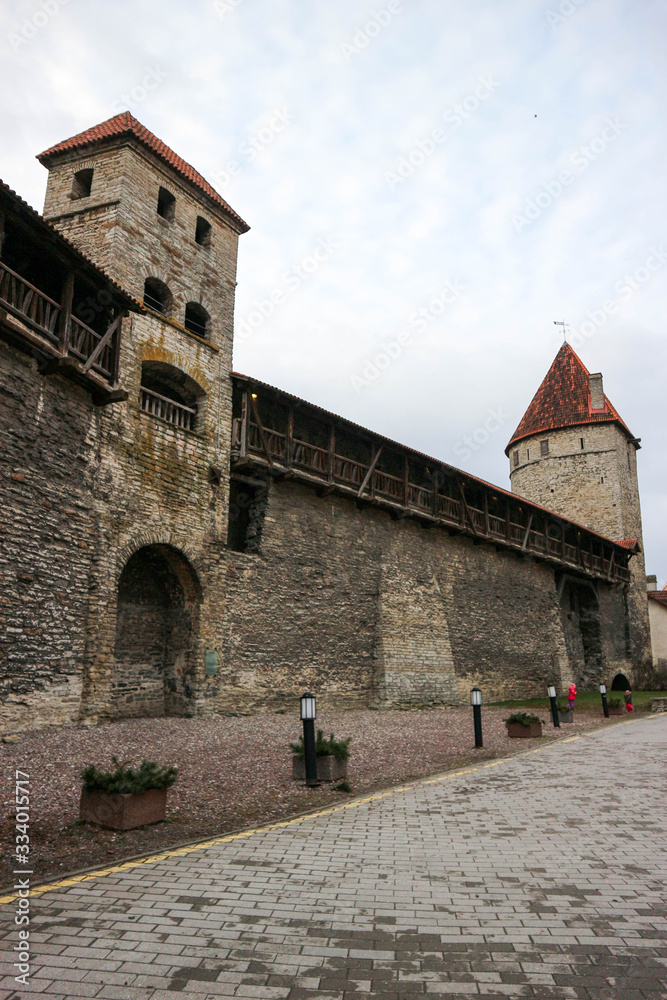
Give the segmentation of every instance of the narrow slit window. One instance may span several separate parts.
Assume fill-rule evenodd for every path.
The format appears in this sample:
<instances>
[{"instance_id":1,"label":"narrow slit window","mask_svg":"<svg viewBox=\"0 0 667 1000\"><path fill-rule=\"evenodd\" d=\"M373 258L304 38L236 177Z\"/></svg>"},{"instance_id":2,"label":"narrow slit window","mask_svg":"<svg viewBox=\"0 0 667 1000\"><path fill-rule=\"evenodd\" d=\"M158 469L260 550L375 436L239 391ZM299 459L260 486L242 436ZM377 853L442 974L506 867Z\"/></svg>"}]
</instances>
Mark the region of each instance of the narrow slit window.
<instances>
[{"instance_id":1,"label":"narrow slit window","mask_svg":"<svg viewBox=\"0 0 667 1000\"><path fill-rule=\"evenodd\" d=\"M527 449L527 461L531 460L530 459L530 451L531 450Z\"/></svg>"},{"instance_id":2,"label":"narrow slit window","mask_svg":"<svg viewBox=\"0 0 667 1000\"><path fill-rule=\"evenodd\" d=\"M211 243L211 235L212 229L211 225L207 220L200 216L198 216L196 221L195 242L204 247L209 247Z\"/></svg>"},{"instance_id":3,"label":"narrow slit window","mask_svg":"<svg viewBox=\"0 0 667 1000\"><path fill-rule=\"evenodd\" d=\"M514 467L517 467L519 463L519 453L518 449L514 451L513 456L513 463Z\"/></svg>"},{"instance_id":4,"label":"narrow slit window","mask_svg":"<svg viewBox=\"0 0 667 1000\"><path fill-rule=\"evenodd\" d=\"M175 197L167 189L160 187L158 196L157 211L158 215L169 221L173 221L175 214Z\"/></svg>"},{"instance_id":5,"label":"narrow slit window","mask_svg":"<svg viewBox=\"0 0 667 1000\"><path fill-rule=\"evenodd\" d=\"M93 174L93 169L89 168L78 171L74 175L71 194L71 200L77 200L83 198L89 197L91 193Z\"/></svg>"},{"instance_id":6,"label":"narrow slit window","mask_svg":"<svg viewBox=\"0 0 667 1000\"><path fill-rule=\"evenodd\" d=\"M580 447L582 451L584 448L584 439L582 438L580 438Z\"/></svg>"}]
</instances>

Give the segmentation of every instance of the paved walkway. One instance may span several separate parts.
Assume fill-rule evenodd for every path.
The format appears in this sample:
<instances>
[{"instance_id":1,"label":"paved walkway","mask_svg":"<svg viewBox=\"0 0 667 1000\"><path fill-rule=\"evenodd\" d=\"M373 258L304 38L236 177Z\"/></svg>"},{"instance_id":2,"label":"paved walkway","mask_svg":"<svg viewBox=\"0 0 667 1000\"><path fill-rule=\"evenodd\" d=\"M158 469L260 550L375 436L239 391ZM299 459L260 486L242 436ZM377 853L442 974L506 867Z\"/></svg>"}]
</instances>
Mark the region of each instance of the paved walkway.
<instances>
[{"instance_id":1,"label":"paved walkway","mask_svg":"<svg viewBox=\"0 0 667 1000\"><path fill-rule=\"evenodd\" d=\"M52 1000L91 997L124 1000L166 1000L179 995L199 1000L229 997L346 1000L354 994L399 1000L429 993L450 997L667 998L667 715L635 721L497 762L327 810L317 816L281 824L144 863L128 863L112 873L60 886L32 897L30 988L16 987L10 964L2 967L1 1000L37 993ZM1 907L6 957L16 940L15 901Z\"/></svg>"}]
</instances>

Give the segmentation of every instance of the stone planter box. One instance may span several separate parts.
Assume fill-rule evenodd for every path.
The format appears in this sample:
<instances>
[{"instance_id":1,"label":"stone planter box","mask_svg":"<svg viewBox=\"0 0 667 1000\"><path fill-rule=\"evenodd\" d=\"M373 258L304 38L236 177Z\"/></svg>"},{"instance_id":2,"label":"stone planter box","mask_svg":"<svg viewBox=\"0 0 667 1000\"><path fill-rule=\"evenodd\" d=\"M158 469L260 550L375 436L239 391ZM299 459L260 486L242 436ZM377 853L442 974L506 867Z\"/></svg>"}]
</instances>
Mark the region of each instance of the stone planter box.
<instances>
[{"instance_id":1,"label":"stone planter box","mask_svg":"<svg viewBox=\"0 0 667 1000\"><path fill-rule=\"evenodd\" d=\"M81 794L80 807L80 820L116 830L128 830L165 820L167 789L153 789L137 794L125 794L121 793L111 794L99 791L89 792L84 787Z\"/></svg>"},{"instance_id":2,"label":"stone planter box","mask_svg":"<svg viewBox=\"0 0 667 1000\"><path fill-rule=\"evenodd\" d=\"M667 712L667 698L656 698L652 700L651 712Z\"/></svg>"},{"instance_id":3,"label":"stone planter box","mask_svg":"<svg viewBox=\"0 0 667 1000\"><path fill-rule=\"evenodd\" d=\"M626 710L624 706L614 707L608 706L609 716L618 716L626 714Z\"/></svg>"},{"instance_id":4,"label":"stone planter box","mask_svg":"<svg viewBox=\"0 0 667 1000\"><path fill-rule=\"evenodd\" d=\"M533 738L542 736L542 726L541 722L533 723L528 726L521 725L520 723L511 723L507 724L507 733L509 738Z\"/></svg>"},{"instance_id":5,"label":"stone planter box","mask_svg":"<svg viewBox=\"0 0 667 1000\"><path fill-rule=\"evenodd\" d=\"M319 781L337 781L346 778L348 760L339 761L334 755L316 756L317 776ZM306 781L305 768L305 760L303 756L297 755L293 755L292 760L292 779L299 781Z\"/></svg>"},{"instance_id":6,"label":"stone planter box","mask_svg":"<svg viewBox=\"0 0 667 1000\"><path fill-rule=\"evenodd\" d=\"M574 713L568 710L563 712L559 711L558 714L559 722L564 723L573 723L573 719Z\"/></svg>"}]
</instances>

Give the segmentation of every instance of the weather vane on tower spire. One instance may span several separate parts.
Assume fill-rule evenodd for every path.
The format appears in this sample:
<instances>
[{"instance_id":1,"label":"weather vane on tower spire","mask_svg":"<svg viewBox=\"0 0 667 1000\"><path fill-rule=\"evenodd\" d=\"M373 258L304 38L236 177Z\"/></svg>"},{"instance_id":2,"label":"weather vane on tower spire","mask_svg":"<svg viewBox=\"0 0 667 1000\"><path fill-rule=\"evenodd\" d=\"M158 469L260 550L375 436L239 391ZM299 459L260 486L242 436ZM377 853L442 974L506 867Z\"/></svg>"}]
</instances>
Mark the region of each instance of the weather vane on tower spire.
<instances>
[{"instance_id":1,"label":"weather vane on tower spire","mask_svg":"<svg viewBox=\"0 0 667 1000\"><path fill-rule=\"evenodd\" d=\"M567 336L569 325L566 321L553 321L555 325L559 325L563 327L563 342L567 344Z\"/></svg>"}]
</instances>

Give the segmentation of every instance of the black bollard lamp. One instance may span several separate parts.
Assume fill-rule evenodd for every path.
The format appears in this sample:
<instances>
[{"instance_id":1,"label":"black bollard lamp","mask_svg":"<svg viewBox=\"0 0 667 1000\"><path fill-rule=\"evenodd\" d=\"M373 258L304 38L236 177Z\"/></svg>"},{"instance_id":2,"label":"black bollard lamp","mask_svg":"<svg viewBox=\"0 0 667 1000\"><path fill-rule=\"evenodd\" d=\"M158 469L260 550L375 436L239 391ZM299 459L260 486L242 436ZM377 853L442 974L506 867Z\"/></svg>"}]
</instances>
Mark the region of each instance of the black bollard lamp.
<instances>
[{"instance_id":1,"label":"black bollard lamp","mask_svg":"<svg viewBox=\"0 0 667 1000\"><path fill-rule=\"evenodd\" d=\"M482 693L478 686L474 686L471 690L470 696L473 709L474 728L475 740L475 747L479 748L483 747L481 714L482 697Z\"/></svg>"},{"instance_id":2,"label":"black bollard lamp","mask_svg":"<svg viewBox=\"0 0 667 1000\"><path fill-rule=\"evenodd\" d=\"M300 714L303 726L304 757L306 780L306 785L310 787L316 787L320 784L317 778L317 771L315 745L315 737L314 722L316 718L316 697L307 691L300 697Z\"/></svg>"}]
</instances>

